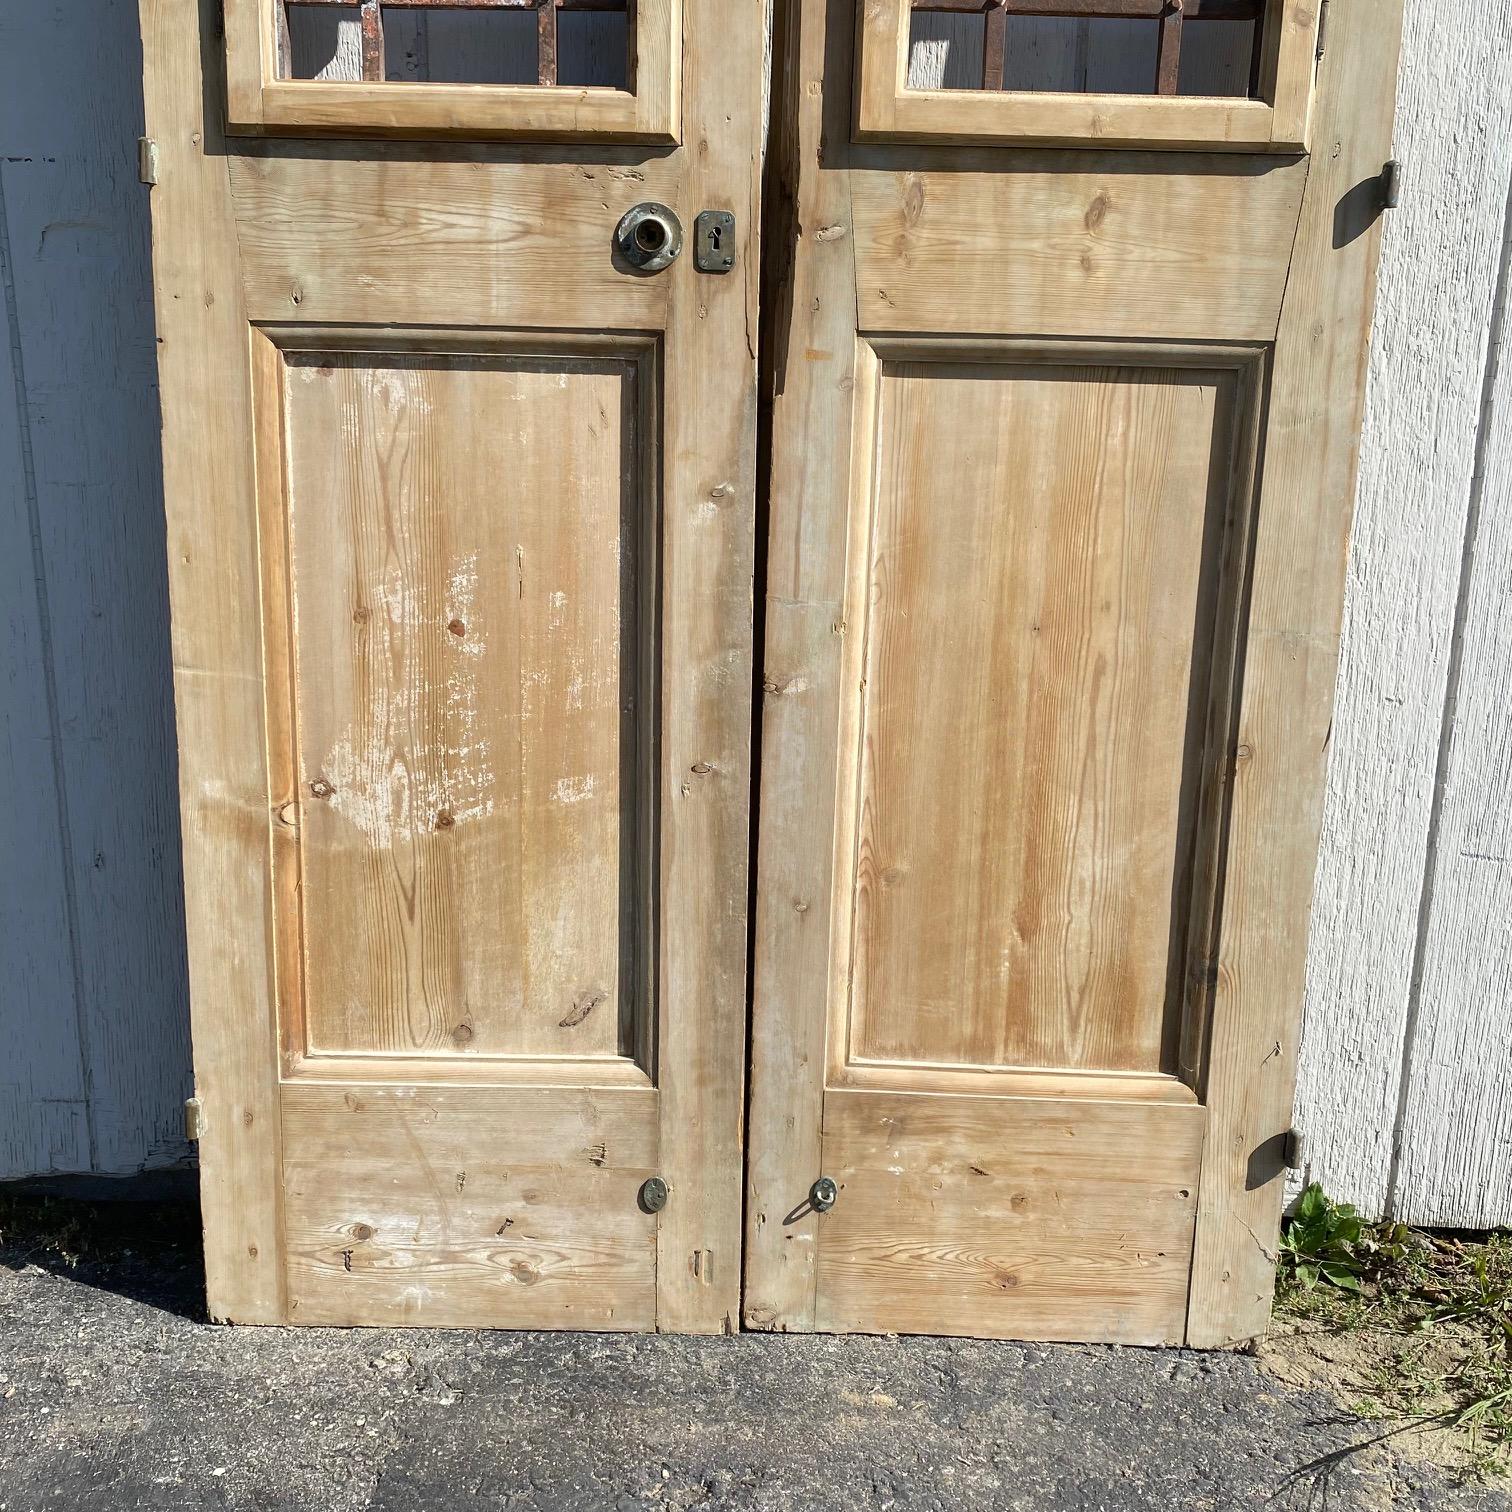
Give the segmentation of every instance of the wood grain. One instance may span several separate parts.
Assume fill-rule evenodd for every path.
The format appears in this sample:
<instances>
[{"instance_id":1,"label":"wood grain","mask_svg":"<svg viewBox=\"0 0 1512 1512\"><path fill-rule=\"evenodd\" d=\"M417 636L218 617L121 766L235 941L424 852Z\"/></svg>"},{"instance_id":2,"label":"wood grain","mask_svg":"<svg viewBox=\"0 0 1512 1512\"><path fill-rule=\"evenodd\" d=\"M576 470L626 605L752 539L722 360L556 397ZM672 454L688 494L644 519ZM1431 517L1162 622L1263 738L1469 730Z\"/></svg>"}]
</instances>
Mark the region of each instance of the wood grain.
<instances>
[{"instance_id":1,"label":"wood grain","mask_svg":"<svg viewBox=\"0 0 1512 1512\"><path fill-rule=\"evenodd\" d=\"M214 34L215 0L142 0L147 127L159 145L158 185L153 190L154 289L157 302L170 586L196 1092L205 1111L199 1146L209 1311L215 1319L276 1323L286 1317L281 1237L272 900L268 874L269 781L265 743L257 539L247 327L238 278L235 226L218 118L203 113L221 80L202 76L200 37Z\"/></svg>"},{"instance_id":2,"label":"wood grain","mask_svg":"<svg viewBox=\"0 0 1512 1512\"><path fill-rule=\"evenodd\" d=\"M1002 173L993 153L953 153L951 173L880 169L853 173L857 289L862 329L1166 339L1270 340L1274 333L1307 165L1155 156L1067 154L1026 157L1014 173ZM969 301L957 294L964 285L973 289Z\"/></svg>"},{"instance_id":3,"label":"wood grain","mask_svg":"<svg viewBox=\"0 0 1512 1512\"><path fill-rule=\"evenodd\" d=\"M726 276L699 275L685 252L673 271L665 340L666 491L661 616L660 830L659 1075L664 1119L663 1172L674 1193L658 1229L658 1330L734 1333L739 1313L744 1131L754 523L756 504L756 354L760 257L763 18L760 7L696 4L686 14L684 81L689 132L680 204L731 211L736 217L735 269Z\"/></svg>"},{"instance_id":4,"label":"wood grain","mask_svg":"<svg viewBox=\"0 0 1512 1512\"><path fill-rule=\"evenodd\" d=\"M636 573L655 531L642 490L634 364L614 361L307 352L291 355L285 381L296 698L305 1049L332 1052L428 1052L471 1055L614 1054L648 1008L636 981L645 950L634 858L651 819L639 809L649 649L638 627Z\"/></svg>"},{"instance_id":5,"label":"wood grain","mask_svg":"<svg viewBox=\"0 0 1512 1512\"><path fill-rule=\"evenodd\" d=\"M1050 1100L1026 1099L983 1103L963 1098L830 1091L825 1101L824 1166L841 1190L834 1209L819 1219L819 1329L828 1331L917 1332L1017 1338L1057 1338L1132 1343L1172 1343L1181 1341L1205 1111L1197 1107L1102 1105L1070 1111Z\"/></svg>"},{"instance_id":6,"label":"wood grain","mask_svg":"<svg viewBox=\"0 0 1512 1512\"><path fill-rule=\"evenodd\" d=\"M883 367L866 639L849 1055L880 1061L1157 1072L1169 1068L1172 959L1179 958L1197 743L1191 703L1204 687L1212 618L1210 559L1228 482L1233 379L1222 373L899 361Z\"/></svg>"},{"instance_id":7,"label":"wood grain","mask_svg":"<svg viewBox=\"0 0 1512 1512\"><path fill-rule=\"evenodd\" d=\"M771 208L774 242L765 300L765 367L773 393L762 688L760 816L754 929L751 1094L743 1318L749 1328L812 1331L816 1311L815 1216L797 1215L820 1168L827 1023L833 943L847 925L835 883L840 762L848 743L842 737L844 668L858 642L847 623L864 615L864 603L848 603L847 552L862 512L836 506L851 497L853 468L871 466L864 425L856 432L876 360L855 335L855 272L849 172L849 102L843 90L824 89L823 79L850 78L853 17L836 5L780 0L774 44L774 177L782 197ZM861 405L841 400L861 387Z\"/></svg>"},{"instance_id":8,"label":"wood grain","mask_svg":"<svg viewBox=\"0 0 1512 1512\"><path fill-rule=\"evenodd\" d=\"M658 1168L659 1122L655 1091L599 1093L358 1085L330 1088L290 1084L282 1092L287 1154L283 1165L291 1321L344 1325L649 1328L656 1318L655 1218L639 1211L637 1189Z\"/></svg>"},{"instance_id":9,"label":"wood grain","mask_svg":"<svg viewBox=\"0 0 1512 1512\"><path fill-rule=\"evenodd\" d=\"M485 149L458 149L421 158L375 142L333 174L325 151L307 146L249 152L231 158L248 317L260 321L324 321L393 325L424 324L462 326L502 325L609 330L658 330L666 323L668 280L628 276L610 258L613 227L624 211L643 199L657 199L687 214L678 162L659 158L638 167L606 162L565 165L544 149L520 149L519 160L500 161Z\"/></svg>"}]
</instances>

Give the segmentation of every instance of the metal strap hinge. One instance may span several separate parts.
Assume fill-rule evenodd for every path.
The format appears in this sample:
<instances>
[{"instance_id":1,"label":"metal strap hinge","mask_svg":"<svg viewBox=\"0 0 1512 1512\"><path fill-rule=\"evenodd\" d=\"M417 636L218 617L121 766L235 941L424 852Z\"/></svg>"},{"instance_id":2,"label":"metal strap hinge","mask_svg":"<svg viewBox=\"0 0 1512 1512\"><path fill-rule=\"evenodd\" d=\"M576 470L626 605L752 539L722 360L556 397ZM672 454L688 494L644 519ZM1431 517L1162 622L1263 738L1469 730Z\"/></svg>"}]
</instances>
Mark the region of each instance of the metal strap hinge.
<instances>
[{"instance_id":1,"label":"metal strap hinge","mask_svg":"<svg viewBox=\"0 0 1512 1512\"><path fill-rule=\"evenodd\" d=\"M158 148L154 139L144 136L138 140L139 178L144 185L155 185L158 180Z\"/></svg>"}]
</instances>

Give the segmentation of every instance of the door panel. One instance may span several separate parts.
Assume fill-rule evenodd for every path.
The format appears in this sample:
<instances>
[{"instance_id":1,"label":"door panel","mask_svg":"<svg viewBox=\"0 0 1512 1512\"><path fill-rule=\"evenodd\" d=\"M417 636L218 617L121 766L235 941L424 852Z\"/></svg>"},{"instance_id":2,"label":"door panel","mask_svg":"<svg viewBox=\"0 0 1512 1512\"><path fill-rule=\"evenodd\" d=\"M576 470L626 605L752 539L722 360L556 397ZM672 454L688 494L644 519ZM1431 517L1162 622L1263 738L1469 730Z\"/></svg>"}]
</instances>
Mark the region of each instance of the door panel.
<instances>
[{"instance_id":1,"label":"door panel","mask_svg":"<svg viewBox=\"0 0 1512 1512\"><path fill-rule=\"evenodd\" d=\"M696 149L615 145L627 132L560 83L520 86L547 114L500 87L385 80L367 56L357 82L274 81L264 98L318 102L284 115L282 127L384 133L428 89L454 90L442 114L403 117L412 134L449 130L479 142L253 141L226 136L217 0L143 0L148 128L157 142L154 243L207 1284L212 1316L237 1321L727 1330L739 1291L754 472L760 17L695 1L656 73L638 50L633 94L605 89L611 111L684 94L701 122ZM705 207L735 216L733 271L706 274L687 252L658 273L641 272L616 250L616 223L649 198L692 226ZM227 9L232 120L247 17L262 26L275 7L237 3ZM502 131L553 137L566 107L573 145L483 145ZM680 6L642 0L636 37L663 35ZM543 58L557 5L530 15ZM408 45L445 39L427 24Z\"/></svg>"},{"instance_id":2,"label":"door panel","mask_svg":"<svg viewBox=\"0 0 1512 1512\"><path fill-rule=\"evenodd\" d=\"M826 1098L823 1160L844 1194L826 1223L818 1263L816 1328L835 1331L1008 1335L1071 1340L1102 1338L1125 1343L1179 1343L1184 1335L1187 1283L1203 1125L1202 1110L1194 1106L1100 1104L1067 1112L1051 1100L947 1097L838 1091Z\"/></svg>"},{"instance_id":3,"label":"door panel","mask_svg":"<svg viewBox=\"0 0 1512 1512\"><path fill-rule=\"evenodd\" d=\"M1031 157L1010 174L1000 171L1000 152L956 149L950 173L923 174L917 167L856 169L849 175L856 244L856 284L863 328L874 332L1039 335L1184 340L1197 328L1214 340L1264 342L1272 339L1307 171L1306 162L1275 164L1195 155L1141 161L1134 175L1128 155L1092 154Z\"/></svg>"},{"instance_id":4,"label":"door panel","mask_svg":"<svg viewBox=\"0 0 1512 1512\"><path fill-rule=\"evenodd\" d=\"M1184 905L1202 727L1193 719L1193 687L1206 687L1217 557L1232 459L1233 373L1070 365L892 360L880 369L864 652L850 1018L844 1063L1166 1073L1174 1066Z\"/></svg>"},{"instance_id":5,"label":"door panel","mask_svg":"<svg viewBox=\"0 0 1512 1512\"><path fill-rule=\"evenodd\" d=\"M332 1325L569 1327L643 1331L657 1325L656 1219L636 1206L641 1184L659 1169L659 1110L653 1089L590 1091L560 1089L428 1086L421 1090L385 1084L329 1086L290 1081L281 1091L289 1322Z\"/></svg>"},{"instance_id":6,"label":"door panel","mask_svg":"<svg viewBox=\"0 0 1512 1512\"><path fill-rule=\"evenodd\" d=\"M1149 91L1126 116L1095 94L1004 91L998 63L975 93L906 85L908 60L908 0L792 0L780 41L791 205L785 275L774 296L772 478L758 867L745 1319L754 1328L863 1329L1216 1345L1255 1335L1270 1307L1316 840L1396 56L1398 15L1366 0L1336 0L1316 91L1317 156L1107 151L1107 142L1295 149L1313 86L1313 7L1269 5L1291 102L1284 110L1263 54L1248 100ZM1066 8L986 2L986 48L1000 22ZM1042 62L1090 88L1090 58L1058 58L1042 32ZM1180 17L1176 7L1078 6L1083 17ZM1019 146L1026 139L1100 147L1095 153ZM1253 135L1218 129L1231 110Z\"/></svg>"},{"instance_id":7,"label":"door panel","mask_svg":"<svg viewBox=\"0 0 1512 1512\"><path fill-rule=\"evenodd\" d=\"M616 1058L648 1045L647 925L655 795L648 789L653 645L640 621L650 616L657 530L639 433L651 423L653 380L632 359L343 351L284 351L282 392L287 454L269 472L287 477L290 666L281 670L293 688L295 747L286 780L301 820L298 913L280 922L303 946L283 1009L287 1056L399 1054Z\"/></svg>"}]
</instances>

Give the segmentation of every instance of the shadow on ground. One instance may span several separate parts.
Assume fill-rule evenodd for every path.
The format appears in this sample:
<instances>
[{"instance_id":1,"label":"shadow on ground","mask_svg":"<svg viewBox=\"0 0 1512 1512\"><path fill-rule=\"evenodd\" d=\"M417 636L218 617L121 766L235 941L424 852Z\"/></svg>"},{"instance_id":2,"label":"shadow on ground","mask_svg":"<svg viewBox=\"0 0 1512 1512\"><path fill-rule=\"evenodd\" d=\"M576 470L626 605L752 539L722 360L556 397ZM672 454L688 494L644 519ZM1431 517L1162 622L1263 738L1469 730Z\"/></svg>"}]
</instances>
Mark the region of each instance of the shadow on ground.
<instances>
[{"instance_id":1,"label":"shadow on ground","mask_svg":"<svg viewBox=\"0 0 1512 1512\"><path fill-rule=\"evenodd\" d=\"M896 1508L937 1512L1177 1509L1508 1509L1512 1498L1401 1457L1395 1444L1321 1394L1276 1383L1247 1356L947 1340L750 1335L712 1340L608 1335L219 1328L203 1322L197 1214L192 1203L120 1204L0 1195L0 1510L196 1508L400 1512L485 1508L529 1512L648 1508L821 1512Z\"/></svg>"}]
</instances>

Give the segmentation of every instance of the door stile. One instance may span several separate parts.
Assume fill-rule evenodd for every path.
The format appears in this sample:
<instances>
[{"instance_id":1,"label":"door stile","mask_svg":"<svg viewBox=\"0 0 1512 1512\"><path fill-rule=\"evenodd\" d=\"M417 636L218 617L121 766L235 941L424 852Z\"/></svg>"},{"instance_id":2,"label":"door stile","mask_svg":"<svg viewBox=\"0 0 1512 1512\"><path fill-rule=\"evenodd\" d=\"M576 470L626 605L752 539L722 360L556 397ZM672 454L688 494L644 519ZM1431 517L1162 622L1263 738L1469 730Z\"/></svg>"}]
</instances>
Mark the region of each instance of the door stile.
<instances>
[{"instance_id":1,"label":"door stile","mask_svg":"<svg viewBox=\"0 0 1512 1512\"><path fill-rule=\"evenodd\" d=\"M180 738L179 781L186 877L185 902L197 1092L203 1107L199 1147L208 1309L218 1322L283 1322L287 1310L282 1245L277 1033L274 1021L274 911L269 879L268 757L266 744L247 325L220 112L223 83L216 0L142 0L146 126L158 149L153 242L175 697Z\"/></svg>"},{"instance_id":2,"label":"door stile","mask_svg":"<svg viewBox=\"0 0 1512 1512\"><path fill-rule=\"evenodd\" d=\"M665 381L665 477L662 610L663 686L661 736L662 812L660 968L663 1128L683 1132L662 1142L663 1173L673 1194L657 1231L658 1331L732 1333L738 1328L744 1136L748 868L755 486L756 350L758 318L762 37L753 17L730 26L718 5L695 3L685 16L685 220L707 207L734 209L740 240L732 276L699 276L685 266L671 288ZM735 369L746 401L712 410L702 400Z\"/></svg>"},{"instance_id":3,"label":"door stile","mask_svg":"<svg viewBox=\"0 0 1512 1512\"><path fill-rule=\"evenodd\" d=\"M1274 1244L1284 1191L1283 1145L1292 1121L1310 909L1317 853L1364 398L1365 366L1381 233L1380 174L1389 155L1402 8L1363 0L1331 0L1328 46L1318 76L1312 158L1277 332L1231 795L1205 1096L1211 1116L1201 1178L1188 1325L1189 1345L1217 1348L1262 1333L1269 1315L1276 1260Z\"/></svg>"},{"instance_id":4,"label":"door stile","mask_svg":"<svg viewBox=\"0 0 1512 1512\"><path fill-rule=\"evenodd\" d=\"M777 0L772 120L795 119L793 133L773 132L786 160L775 167L774 181L791 186L792 206L771 207L791 235L791 245L771 250L786 276L768 295L771 331L772 438L761 724L762 752L755 895L750 1152L748 1162L744 1319L753 1328L811 1332L816 1317L817 1214L789 1223L794 1172L820 1172L827 1007L834 930L845 926L834 884L841 787L825 780L843 762L844 672L848 657L848 541L852 512L836 505L851 496L858 407L833 400L854 388L864 357L855 338L856 286L851 205L848 89L823 86L852 78L852 29L801 0ZM784 1012L761 1012L762 1003L784 1004Z\"/></svg>"}]
</instances>

